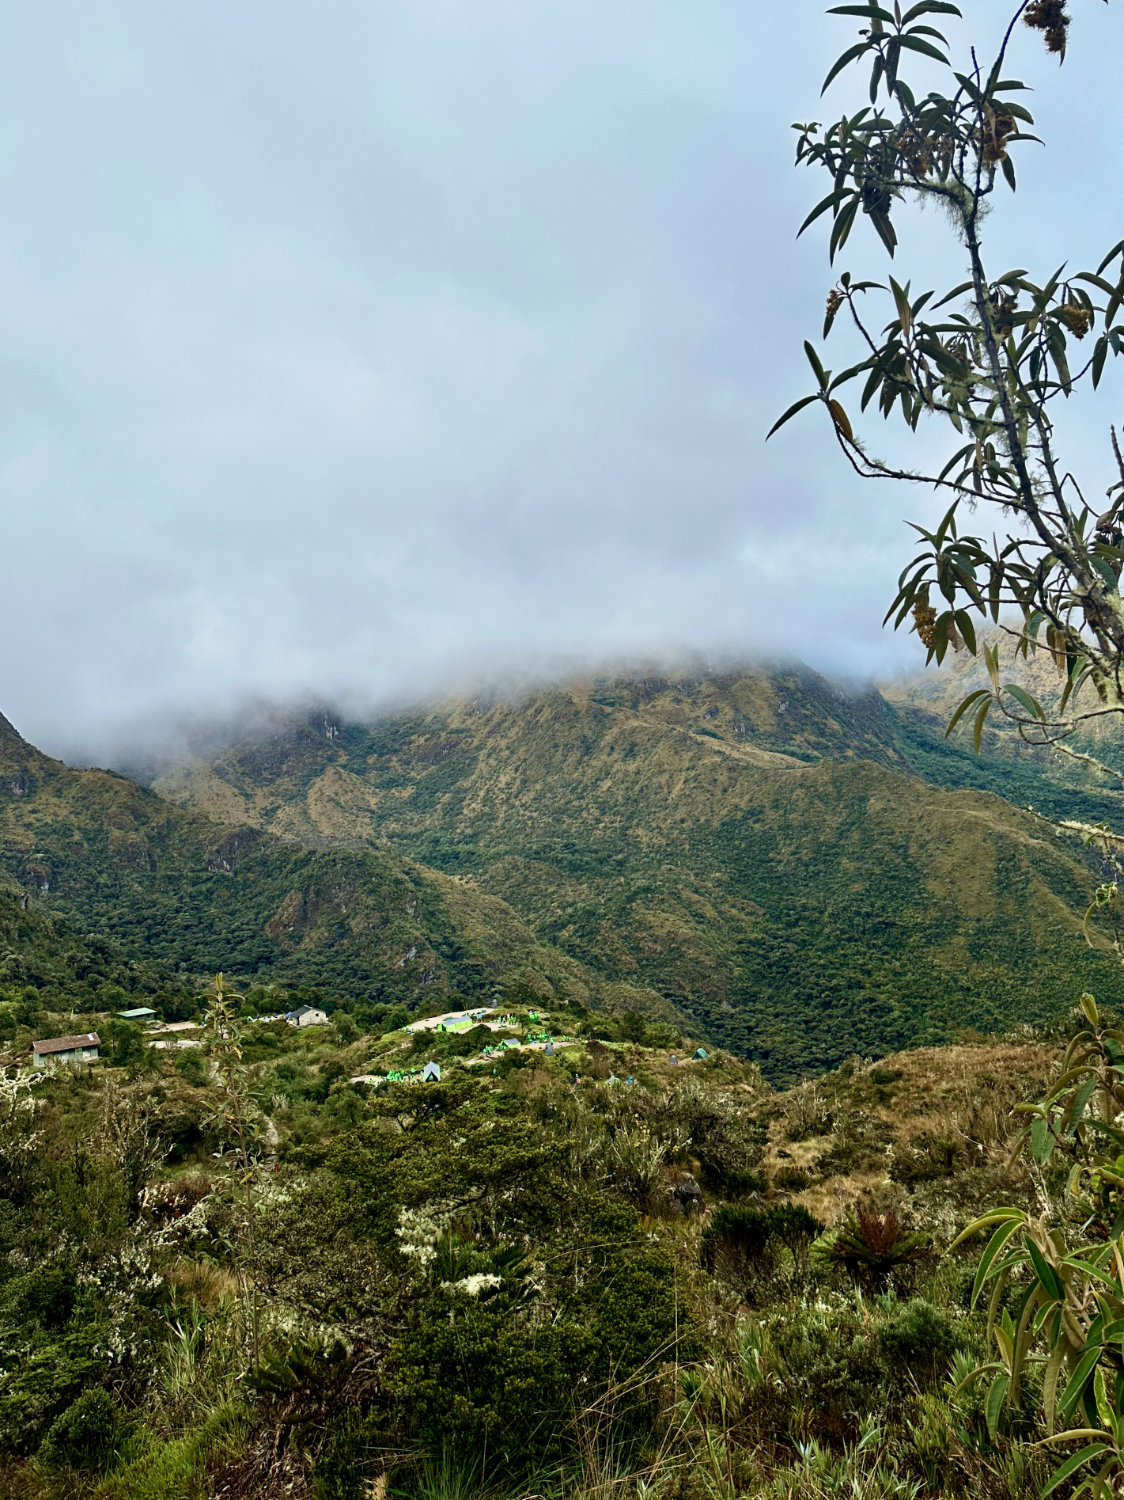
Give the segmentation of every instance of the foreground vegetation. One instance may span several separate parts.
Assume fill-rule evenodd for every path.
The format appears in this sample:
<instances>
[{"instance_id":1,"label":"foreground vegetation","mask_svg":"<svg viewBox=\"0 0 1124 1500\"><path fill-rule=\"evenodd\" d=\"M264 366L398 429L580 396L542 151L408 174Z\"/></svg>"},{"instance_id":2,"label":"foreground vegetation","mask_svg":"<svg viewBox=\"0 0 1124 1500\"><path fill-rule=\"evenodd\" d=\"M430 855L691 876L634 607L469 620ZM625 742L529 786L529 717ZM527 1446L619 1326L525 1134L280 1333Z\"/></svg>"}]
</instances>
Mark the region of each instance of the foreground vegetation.
<instances>
[{"instance_id":1,"label":"foreground vegetation","mask_svg":"<svg viewBox=\"0 0 1124 1500\"><path fill-rule=\"evenodd\" d=\"M1046 1092L1064 1036L972 1041L869 1063L855 1058L821 1079L778 1094L747 1064L695 1046L637 1015L618 1019L573 1006L549 1015L513 1003L488 1029L415 1034L394 1014L364 1032L350 1016L305 1031L251 1017L254 1001L211 992L204 1045L170 1052L116 1043L108 1060L34 1080L9 1055L0 1107L0 1495L25 1497L386 1496L617 1495L642 1497L1021 1496L1035 1492L1058 1460L1043 1449L1037 1366L1001 1405L990 1398L988 1312L971 1298L979 1246L947 1249L971 1218L997 1202L1064 1219L1064 1180L1083 1143L1065 1138L1046 1161L1008 1165L1016 1104ZM356 1083L433 1060L443 1065L440 1082ZM998 1299L1015 1318L1029 1283L1016 1269ZM547 1032L560 1038L552 1057L520 1045Z\"/></svg>"}]
</instances>

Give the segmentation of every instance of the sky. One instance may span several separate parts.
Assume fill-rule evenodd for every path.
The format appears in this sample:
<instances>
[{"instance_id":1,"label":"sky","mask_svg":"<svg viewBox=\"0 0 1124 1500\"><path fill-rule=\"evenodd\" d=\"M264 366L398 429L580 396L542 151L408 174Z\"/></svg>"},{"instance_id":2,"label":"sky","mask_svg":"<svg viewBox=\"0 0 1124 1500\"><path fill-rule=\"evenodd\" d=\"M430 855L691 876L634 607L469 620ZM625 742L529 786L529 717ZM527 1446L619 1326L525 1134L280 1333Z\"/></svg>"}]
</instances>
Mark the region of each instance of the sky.
<instances>
[{"instance_id":1,"label":"sky","mask_svg":"<svg viewBox=\"0 0 1124 1500\"><path fill-rule=\"evenodd\" d=\"M213 719L255 702L333 701L357 711L500 679L692 653L794 656L858 680L909 667L915 648L880 625L911 543L904 521L936 513L929 496L854 479L815 412L764 442L778 411L810 388L801 340L818 336L830 273L823 232L794 232L827 185L793 167L792 120L831 118L849 102L845 83L819 102L819 83L856 25L800 0L770 7L732 0L336 0L200 0L188 7L119 0L0 3L0 556L0 708L29 739L71 759L105 759L196 715ZM1120 8L1077 0L1070 55L1061 74L1030 32L1018 36L1019 75L1032 83L1045 149L1025 148L1019 196L993 216L995 252L1045 274L1063 259L1093 263L1123 232L1116 153L1124 112L1115 74L1124 34ZM905 223L897 274L960 280L960 251L933 217ZM1069 433L1095 492L1107 478L1108 391ZM862 225L839 267L884 276L886 259ZM973 36L990 37L1007 7L968 0ZM922 432L912 459L941 450L938 434Z\"/></svg>"}]
</instances>

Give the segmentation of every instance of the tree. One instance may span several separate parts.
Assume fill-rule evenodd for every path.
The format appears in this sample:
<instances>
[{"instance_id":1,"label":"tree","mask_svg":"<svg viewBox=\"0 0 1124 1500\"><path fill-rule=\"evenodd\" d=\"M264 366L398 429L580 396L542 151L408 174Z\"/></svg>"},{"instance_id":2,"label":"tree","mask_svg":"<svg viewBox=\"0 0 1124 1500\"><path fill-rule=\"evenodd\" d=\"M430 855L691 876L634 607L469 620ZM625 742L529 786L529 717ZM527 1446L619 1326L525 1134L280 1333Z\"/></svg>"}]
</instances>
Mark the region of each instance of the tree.
<instances>
[{"instance_id":1,"label":"tree","mask_svg":"<svg viewBox=\"0 0 1124 1500\"><path fill-rule=\"evenodd\" d=\"M961 13L948 0L923 0L904 11L867 1L830 10L866 23L828 72L824 90L851 66L870 64L869 104L829 125L798 124L797 163L827 172L833 186L804 220L800 233L830 213L829 259L834 263L861 217L869 220L890 258L899 248L895 220L907 203L940 207L964 250L966 279L945 291L914 291L910 280L871 280L843 272L828 294L823 337L846 322L860 358L835 374L809 341L804 345L817 387L786 410L772 432L813 403L824 407L847 462L863 477L934 487L950 500L936 530L915 524L920 541L886 617L899 627L908 620L934 660L942 662L950 646L985 655L991 682L962 701L949 728L970 712L977 748L988 713L997 709L1025 739L1072 752L1066 741L1100 715L1124 712L1124 612L1119 587L1124 558L1124 458L1114 428L1109 439L1119 477L1109 487L1107 509L1093 505L1058 449L1053 412L1084 385L1099 386L1108 360L1124 353L1124 240L1110 248L1093 271L1056 270L1037 282L1022 268L994 271L986 262L984 228L995 194L1016 191L1015 156L1035 137L1022 83L1007 73L1020 23L1041 34L1049 51L1064 60L1071 21L1062 0L1024 0L1010 17L994 59L986 68L973 50L961 71L948 59L946 38L929 20ZM850 390L863 414L874 404L886 419L896 414L913 433L926 415L946 424L952 450L939 470L918 472L874 455L842 401ZM1060 704L1049 712L1020 685L1002 680L998 648L976 634L980 620L999 628L1017 653L1048 652L1061 678ZM903 76L904 66L920 59L941 65L946 87L917 97ZM986 521L978 534L963 527L967 511Z\"/></svg>"},{"instance_id":2,"label":"tree","mask_svg":"<svg viewBox=\"0 0 1124 1500\"><path fill-rule=\"evenodd\" d=\"M1022 82L1008 75L1008 58L1027 27L1063 62L1072 24L1063 0L1024 0L1010 15L993 60L985 67L973 48L961 69L949 60L947 38L930 20L962 14L948 0L921 0L904 11L868 0L829 11L862 22L858 36L828 71L824 91L852 66L869 65L868 104L830 125L798 124L797 163L828 172L832 188L808 214L800 233L830 213L829 260L834 263L863 215L893 258L902 205L926 202L942 209L964 251L966 278L948 289L915 291L909 279L872 280L842 272L828 294L823 338L845 325L859 357L835 375L809 341L804 344L816 388L784 411L772 432L814 403L824 407L846 461L862 477L933 487L950 501L936 529L914 524L920 547L903 571L886 619L912 628L938 664L951 647L985 657L989 682L959 703L947 732L970 714L977 750L988 714L996 710L1028 741L1092 760L1070 742L1099 717L1124 712L1124 456L1114 428L1108 440L1117 473L1103 509L1092 504L1060 452L1054 417L1058 403L1101 381L1109 360L1124 352L1124 239L1107 251L1094 270L1057 270L1037 281L1024 269L993 270L985 257L984 221L996 194L1017 189L1015 158L1034 137ZM993 1434L1033 1362L1041 1367L1045 1443L1076 1446L1047 1482L1046 1495L1076 1482L1075 1495L1124 1494L1124 1153L1124 1032L1104 1023L1091 997L1084 996L1084 1026L1071 1044L1055 1089L1033 1112L1024 1140L1038 1166L1069 1157L1068 1211L1047 1200L1037 1219L1015 1208L996 1208L964 1233L992 1232L977 1271L974 1297L991 1287L990 1327L998 1357L969 1378L988 1380L985 1411ZM915 434L924 416L945 424L951 450L940 468L921 473L875 455L851 418L873 406ZM1020 654L1046 652L1059 673L1059 695L1050 708L1001 673L1000 648L976 630L986 622ZM919 99L902 74L920 58L946 82ZM1122 962L1116 878L1102 885L1090 911L1108 909ZM1088 830L1118 860L1124 840L1105 830ZM966 512L987 521L976 534Z\"/></svg>"},{"instance_id":3,"label":"tree","mask_svg":"<svg viewBox=\"0 0 1124 1500\"><path fill-rule=\"evenodd\" d=\"M129 1022L113 1019L104 1026L105 1038L109 1045L113 1064L119 1067L138 1068L145 1060L145 1046L143 1037L137 1027Z\"/></svg>"}]
</instances>

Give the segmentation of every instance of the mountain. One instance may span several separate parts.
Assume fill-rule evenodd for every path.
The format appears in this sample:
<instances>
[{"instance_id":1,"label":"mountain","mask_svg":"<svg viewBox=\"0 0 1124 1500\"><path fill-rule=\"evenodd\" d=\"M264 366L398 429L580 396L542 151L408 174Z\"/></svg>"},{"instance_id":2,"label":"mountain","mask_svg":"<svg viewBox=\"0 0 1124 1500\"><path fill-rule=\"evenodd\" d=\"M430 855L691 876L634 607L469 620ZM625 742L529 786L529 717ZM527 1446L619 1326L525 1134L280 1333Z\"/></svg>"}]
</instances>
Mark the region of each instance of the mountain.
<instances>
[{"instance_id":1,"label":"mountain","mask_svg":"<svg viewBox=\"0 0 1124 1500\"><path fill-rule=\"evenodd\" d=\"M1106 774L1053 748L1029 745L993 710L987 722L978 755L972 751L969 714L946 739L945 730L959 704L972 691L990 685L983 659L965 652L950 652L943 665L881 684L881 691L900 721L900 747L916 773L941 784L990 790L1020 806L1031 806L1049 817L1124 827L1124 717L1115 714L1092 719L1066 743L1075 750L1121 770L1121 777ZM1000 646L1001 679L1025 687L1050 714L1058 709L1062 684L1052 660L1044 651L1016 658L1008 635L995 630L984 637L984 643ZM1082 714L1099 708L1094 690L1086 684L1074 703Z\"/></svg>"},{"instance_id":2,"label":"mountain","mask_svg":"<svg viewBox=\"0 0 1124 1500\"><path fill-rule=\"evenodd\" d=\"M185 995L167 966L131 960L117 945L95 934L83 933L42 909L13 881L0 876L0 996L8 1000L35 991L33 1008L60 1010L115 1009L130 1003L150 1003L158 997L161 1010L173 1019ZM0 1038L8 1036L0 1014Z\"/></svg>"},{"instance_id":3,"label":"mountain","mask_svg":"<svg viewBox=\"0 0 1124 1500\"><path fill-rule=\"evenodd\" d=\"M962 1027L993 1028L1054 1013L1083 988L1124 997L1124 983L1113 963L1083 943L1079 923L1096 877L1085 852L1044 821L985 791L931 784L914 773L918 758L939 762L940 739L909 724L878 692L849 693L804 667L576 681L509 701L488 696L357 724L322 710L274 724L207 759L173 768L153 784L162 797L240 828L336 849L392 850L507 904L543 943L598 974L654 990L697 1030L762 1063L776 1079L835 1064L845 1056L948 1039Z\"/></svg>"},{"instance_id":4,"label":"mountain","mask_svg":"<svg viewBox=\"0 0 1124 1500\"><path fill-rule=\"evenodd\" d=\"M587 972L579 962L544 945L502 900L439 871L425 869L386 846L301 846L247 825L218 822L175 805L113 772L72 769L41 754L0 718L0 870L47 915L56 914L110 938L134 959L158 960L183 979L215 970L316 986L370 1003L415 1002L447 996L490 997L496 985L518 985L546 993L556 990L656 1013L665 1009L658 997Z\"/></svg>"}]
</instances>

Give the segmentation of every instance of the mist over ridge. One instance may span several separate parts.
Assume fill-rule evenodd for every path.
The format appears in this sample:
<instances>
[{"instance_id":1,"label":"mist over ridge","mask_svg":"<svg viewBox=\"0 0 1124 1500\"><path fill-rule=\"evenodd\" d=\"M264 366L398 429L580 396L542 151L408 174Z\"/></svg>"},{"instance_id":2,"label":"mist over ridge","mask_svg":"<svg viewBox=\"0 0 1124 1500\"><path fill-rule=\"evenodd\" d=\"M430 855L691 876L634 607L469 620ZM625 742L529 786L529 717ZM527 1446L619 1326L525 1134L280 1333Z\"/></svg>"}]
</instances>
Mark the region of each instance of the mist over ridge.
<instances>
[{"instance_id":1,"label":"mist over ridge","mask_svg":"<svg viewBox=\"0 0 1124 1500\"><path fill-rule=\"evenodd\" d=\"M228 718L248 702L397 702L456 692L480 678L549 675L583 663L658 655L684 641L700 651L795 655L827 673L880 676L913 658L879 623L910 545L898 489L863 486L838 460L829 430L811 419L764 440L779 410L807 387L801 340L816 327L826 276L816 235L793 240L814 189L792 169L792 102L815 99L843 22L805 9L795 50L789 16L713 0L696 8L452 6L373 7L340 0L326 26L295 5L169 11L63 4L10 17L0 145L0 338L5 417L0 459L7 542L0 558L0 707L32 741L69 758L107 760L168 724ZM1050 266L1114 235L1115 201L1049 158L1028 166L1008 231ZM1048 149L1093 171L1110 148L1100 114L1069 110L1046 57L1031 57L1027 75ZM1075 97L1115 98L1114 56L1098 6L1065 71ZM922 225L902 223L912 274L959 277L959 253ZM1098 452L1112 411L1102 402L1083 437ZM853 241L857 265L881 254L866 230Z\"/></svg>"},{"instance_id":2,"label":"mist over ridge","mask_svg":"<svg viewBox=\"0 0 1124 1500\"><path fill-rule=\"evenodd\" d=\"M368 724L405 715L424 714L467 703L484 708L496 704L523 705L556 692L585 694L597 683L627 684L653 680L696 687L705 681L721 681L741 676L770 677L785 673L823 679L830 693L852 699L876 692L885 679L820 669L789 652L752 652L732 648L707 652L687 649L639 652L626 656L581 659L573 656L513 664L504 670L433 674L428 682L412 682L379 691L352 686L329 691L309 690L271 698L260 696L232 697L197 710L174 705L101 726L97 732L56 734L39 747L72 766L105 766L141 781L151 780L178 762L217 754L237 743L264 742L304 722Z\"/></svg>"}]
</instances>

